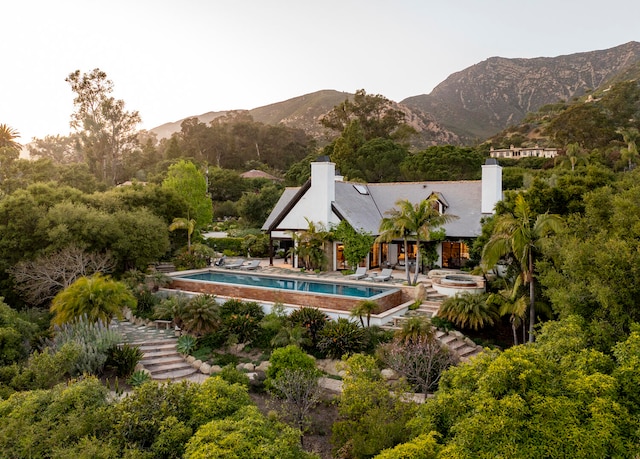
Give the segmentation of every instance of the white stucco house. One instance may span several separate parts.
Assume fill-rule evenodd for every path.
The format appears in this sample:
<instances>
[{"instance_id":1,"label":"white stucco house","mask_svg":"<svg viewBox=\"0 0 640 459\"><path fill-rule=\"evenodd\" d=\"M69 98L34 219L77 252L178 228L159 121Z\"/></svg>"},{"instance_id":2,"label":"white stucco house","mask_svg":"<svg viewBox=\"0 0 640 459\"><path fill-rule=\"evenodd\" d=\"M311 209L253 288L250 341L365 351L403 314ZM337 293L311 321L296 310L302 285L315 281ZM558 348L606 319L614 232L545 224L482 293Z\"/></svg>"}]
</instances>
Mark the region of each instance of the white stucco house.
<instances>
[{"instance_id":1,"label":"white stucco house","mask_svg":"<svg viewBox=\"0 0 640 459\"><path fill-rule=\"evenodd\" d=\"M493 213L497 202L502 200L502 169L495 159L490 158L482 168L482 180L472 181L400 182L392 183L360 183L344 181L336 172L335 164L325 157L311 163L311 178L301 187L287 187L261 229L268 234L272 242L278 240L285 246L292 246L292 232L307 230L309 221L321 224L328 228L345 220L356 230L378 235L381 221L398 200L405 199L416 204L434 194L438 197L440 211L459 217L443 226L447 238L437 247L440 267L460 268L469 257L467 244L481 233L481 219ZM415 256L416 248L414 242L410 246L407 254L402 253L404 249L402 240L389 243L374 244L368 258L361 263L369 268L401 264ZM329 251L329 268L335 270L348 268L342 255L342 242L334 241Z\"/></svg>"}]
</instances>

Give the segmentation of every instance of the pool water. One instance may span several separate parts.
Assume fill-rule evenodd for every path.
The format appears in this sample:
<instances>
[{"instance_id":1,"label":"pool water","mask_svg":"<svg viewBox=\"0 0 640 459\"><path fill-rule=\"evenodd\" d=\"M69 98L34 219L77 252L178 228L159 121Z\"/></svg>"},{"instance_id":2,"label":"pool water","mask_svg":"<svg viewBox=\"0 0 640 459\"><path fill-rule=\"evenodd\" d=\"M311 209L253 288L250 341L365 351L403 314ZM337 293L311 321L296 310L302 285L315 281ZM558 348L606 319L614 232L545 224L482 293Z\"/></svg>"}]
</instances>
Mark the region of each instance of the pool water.
<instances>
[{"instance_id":1,"label":"pool water","mask_svg":"<svg viewBox=\"0 0 640 459\"><path fill-rule=\"evenodd\" d=\"M174 278L208 282L212 282L273 289L277 289L318 294L336 295L362 299L369 299L390 291L390 288L376 287L371 287L363 285L351 285L347 284L312 281L304 279L289 279L276 277L206 271L199 273L177 276L173 276Z\"/></svg>"}]
</instances>

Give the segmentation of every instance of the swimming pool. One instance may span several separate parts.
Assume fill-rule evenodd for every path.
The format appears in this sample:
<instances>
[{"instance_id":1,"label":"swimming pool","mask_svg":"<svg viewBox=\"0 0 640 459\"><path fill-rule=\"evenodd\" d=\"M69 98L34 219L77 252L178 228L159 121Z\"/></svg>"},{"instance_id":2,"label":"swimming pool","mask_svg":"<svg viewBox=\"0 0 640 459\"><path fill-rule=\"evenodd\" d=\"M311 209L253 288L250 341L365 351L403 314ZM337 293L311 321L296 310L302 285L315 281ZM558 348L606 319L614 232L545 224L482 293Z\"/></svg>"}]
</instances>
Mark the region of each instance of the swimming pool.
<instances>
[{"instance_id":1,"label":"swimming pool","mask_svg":"<svg viewBox=\"0 0 640 459\"><path fill-rule=\"evenodd\" d=\"M290 277L251 273L231 273L209 269L205 270L171 274L172 282L170 288L203 293L209 293L221 296L259 300L304 306L335 309L348 311L360 301L365 299L375 301L379 306L381 312L394 307L402 302L402 292L399 288L366 285L365 283L350 283L326 281L299 277Z\"/></svg>"}]
</instances>

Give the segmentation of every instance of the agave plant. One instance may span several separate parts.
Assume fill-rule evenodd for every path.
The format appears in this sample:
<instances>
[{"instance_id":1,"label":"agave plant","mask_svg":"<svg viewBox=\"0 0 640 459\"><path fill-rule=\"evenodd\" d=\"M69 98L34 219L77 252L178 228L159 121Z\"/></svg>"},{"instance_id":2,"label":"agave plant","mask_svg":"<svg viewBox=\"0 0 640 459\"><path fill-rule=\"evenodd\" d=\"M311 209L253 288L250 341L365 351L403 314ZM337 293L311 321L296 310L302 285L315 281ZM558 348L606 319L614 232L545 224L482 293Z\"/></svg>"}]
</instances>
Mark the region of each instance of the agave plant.
<instances>
[{"instance_id":1,"label":"agave plant","mask_svg":"<svg viewBox=\"0 0 640 459\"><path fill-rule=\"evenodd\" d=\"M197 339L190 335L182 335L178 340L176 346L177 351L181 354L186 355L190 355L195 348L197 343Z\"/></svg>"},{"instance_id":2,"label":"agave plant","mask_svg":"<svg viewBox=\"0 0 640 459\"><path fill-rule=\"evenodd\" d=\"M140 386L151 379L150 374L142 370L138 370L133 373L132 374L127 381L131 386L136 387Z\"/></svg>"}]
</instances>

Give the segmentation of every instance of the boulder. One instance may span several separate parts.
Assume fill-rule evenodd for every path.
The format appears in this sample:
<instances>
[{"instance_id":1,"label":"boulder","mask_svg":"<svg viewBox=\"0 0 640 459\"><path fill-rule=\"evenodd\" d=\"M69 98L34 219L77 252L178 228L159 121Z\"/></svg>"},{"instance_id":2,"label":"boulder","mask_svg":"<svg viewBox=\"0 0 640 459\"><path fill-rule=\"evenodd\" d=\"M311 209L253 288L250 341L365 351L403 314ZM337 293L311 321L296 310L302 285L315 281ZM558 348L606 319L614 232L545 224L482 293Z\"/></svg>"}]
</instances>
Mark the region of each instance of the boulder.
<instances>
[{"instance_id":1,"label":"boulder","mask_svg":"<svg viewBox=\"0 0 640 459\"><path fill-rule=\"evenodd\" d=\"M206 375L209 375L211 372L211 365L210 365L207 363L202 363L199 369L200 372Z\"/></svg>"},{"instance_id":2,"label":"boulder","mask_svg":"<svg viewBox=\"0 0 640 459\"><path fill-rule=\"evenodd\" d=\"M384 368L386 369L381 370L381 374L384 379L388 381L389 380L395 380L399 379L397 373L393 370L388 368Z\"/></svg>"},{"instance_id":3,"label":"boulder","mask_svg":"<svg viewBox=\"0 0 640 459\"><path fill-rule=\"evenodd\" d=\"M191 364L191 365L194 369L199 370L199 369L203 362L200 360L194 360Z\"/></svg>"},{"instance_id":4,"label":"boulder","mask_svg":"<svg viewBox=\"0 0 640 459\"><path fill-rule=\"evenodd\" d=\"M211 365L210 368L210 373L208 374L213 375L219 373L223 370L222 369L219 365Z\"/></svg>"},{"instance_id":5,"label":"boulder","mask_svg":"<svg viewBox=\"0 0 640 459\"><path fill-rule=\"evenodd\" d=\"M261 363L255 367L255 370L258 371L266 372L270 365L270 363L267 359L266 361L259 362Z\"/></svg>"}]
</instances>

